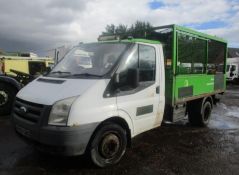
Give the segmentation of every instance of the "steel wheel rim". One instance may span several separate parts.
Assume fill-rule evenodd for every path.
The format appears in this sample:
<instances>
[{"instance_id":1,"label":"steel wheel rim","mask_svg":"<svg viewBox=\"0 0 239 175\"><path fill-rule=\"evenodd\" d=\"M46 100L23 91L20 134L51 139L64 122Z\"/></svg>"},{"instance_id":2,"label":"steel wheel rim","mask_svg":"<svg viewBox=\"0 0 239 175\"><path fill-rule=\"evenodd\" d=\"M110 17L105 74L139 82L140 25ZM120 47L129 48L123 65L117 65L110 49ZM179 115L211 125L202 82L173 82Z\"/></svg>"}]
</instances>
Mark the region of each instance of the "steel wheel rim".
<instances>
[{"instance_id":1,"label":"steel wheel rim","mask_svg":"<svg viewBox=\"0 0 239 175\"><path fill-rule=\"evenodd\" d=\"M120 148L120 141L118 136L112 133L110 133L106 135L102 138L99 148L100 152L103 157L108 159L113 157L119 152Z\"/></svg>"}]
</instances>

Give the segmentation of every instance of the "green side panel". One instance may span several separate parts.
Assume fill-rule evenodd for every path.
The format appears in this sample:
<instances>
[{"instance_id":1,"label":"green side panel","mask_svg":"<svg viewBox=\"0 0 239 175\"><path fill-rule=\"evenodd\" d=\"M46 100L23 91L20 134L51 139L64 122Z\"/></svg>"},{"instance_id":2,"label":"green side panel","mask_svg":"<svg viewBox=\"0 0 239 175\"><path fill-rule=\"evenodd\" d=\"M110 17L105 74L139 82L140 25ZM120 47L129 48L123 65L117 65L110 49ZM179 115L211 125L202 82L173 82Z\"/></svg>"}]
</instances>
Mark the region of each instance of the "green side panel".
<instances>
[{"instance_id":1,"label":"green side panel","mask_svg":"<svg viewBox=\"0 0 239 175\"><path fill-rule=\"evenodd\" d=\"M176 102L181 99L184 98L201 95L203 94L212 93L218 90L225 90L225 85L226 79L225 75L222 74L218 76L218 75L197 74L191 74L189 75L178 75L176 76L175 87L175 91L174 98Z\"/></svg>"}]
</instances>

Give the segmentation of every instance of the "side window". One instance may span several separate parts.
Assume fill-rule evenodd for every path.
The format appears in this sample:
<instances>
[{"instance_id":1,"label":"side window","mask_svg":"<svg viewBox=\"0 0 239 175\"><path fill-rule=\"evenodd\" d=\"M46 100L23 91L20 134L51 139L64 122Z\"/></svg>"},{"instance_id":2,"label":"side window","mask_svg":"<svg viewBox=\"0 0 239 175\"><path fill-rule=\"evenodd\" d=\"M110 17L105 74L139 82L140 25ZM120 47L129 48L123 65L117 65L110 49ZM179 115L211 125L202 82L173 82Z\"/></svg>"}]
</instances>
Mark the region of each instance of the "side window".
<instances>
[{"instance_id":1,"label":"side window","mask_svg":"<svg viewBox=\"0 0 239 175\"><path fill-rule=\"evenodd\" d=\"M173 57L172 53L173 45L173 28L171 27L167 27L165 28L157 29L151 32L147 37L148 38L152 40L161 41L163 44L164 42L163 46L165 62L165 68L171 71L172 61L172 57Z\"/></svg>"},{"instance_id":2,"label":"side window","mask_svg":"<svg viewBox=\"0 0 239 175\"><path fill-rule=\"evenodd\" d=\"M236 66L234 65L232 65L231 70L232 72L236 70Z\"/></svg>"},{"instance_id":3,"label":"side window","mask_svg":"<svg viewBox=\"0 0 239 175\"><path fill-rule=\"evenodd\" d=\"M201 74L205 72L204 70L206 59L206 41L203 40L195 37L180 33L178 33L178 55L177 70L178 74Z\"/></svg>"},{"instance_id":4,"label":"side window","mask_svg":"<svg viewBox=\"0 0 239 175\"><path fill-rule=\"evenodd\" d=\"M123 71L127 71L129 69L137 69L138 67L138 51L136 48L127 58L125 62L125 63L121 69Z\"/></svg>"},{"instance_id":5,"label":"side window","mask_svg":"<svg viewBox=\"0 0 239 175\"><path fill-rule=\"evenodd\" d=\"M120 81L118 85L119 86L121 90L130 90L133 88L130 85L132 84L132 80L130 76L129 77L129 72L133 70L137 70L138 66L138 49L136 49L125 59L124 64L121 65L119 69L119 81Z\"/></svg>"},{"instance_id":6,"label":"side window","mask_svg":"<svg viewBox=\"0 0 239 175\"><path fill-rule=\"evenodd\" d=\"M45 63L43 62L34 61L30 61L28 62L29 70L30 75L39 75L43 73L45 71L46 67Z\"/></svg>"},{"instance_id":7,"label":"side window","mask_svg":"<svg viewBox=\"0 0 239 175\"><path fill-rule=\"evenodd\" d=\"M224 43L221 43L216 41L210 40L208 43L208 62L207 67L209 75L210 74L222 73L223 71L224 65L225 51L225 47L226 47Z\"/></svg>"},{"instance_id":8,"label":"side window","mask_svg":"<svg viewBox=\"0 0 239 175\"><path fill-rule=\"evenodd\" d=\"M124 60L123 64L120 65L118 73L118 83L116 88L118 88L122 91L129 91L134 89L138 87L145 87L143 88L150 86L155 81L156 63L156 52L154 47L146 45L138 44L140 45L136 45L132 53L130 53L128 57Z\"/></svg>"},{"instance_id":9,"label":"side window","mask_svg":"<svg viewBox=\"0 0 239 175\"><path fill-rule=\"evenodd\" d=\"M145 45L139 45L139 80L140 82L153 81L155 80L155 75L156 57L156 53L154 47Z\"/></svg>"}]
</instances>

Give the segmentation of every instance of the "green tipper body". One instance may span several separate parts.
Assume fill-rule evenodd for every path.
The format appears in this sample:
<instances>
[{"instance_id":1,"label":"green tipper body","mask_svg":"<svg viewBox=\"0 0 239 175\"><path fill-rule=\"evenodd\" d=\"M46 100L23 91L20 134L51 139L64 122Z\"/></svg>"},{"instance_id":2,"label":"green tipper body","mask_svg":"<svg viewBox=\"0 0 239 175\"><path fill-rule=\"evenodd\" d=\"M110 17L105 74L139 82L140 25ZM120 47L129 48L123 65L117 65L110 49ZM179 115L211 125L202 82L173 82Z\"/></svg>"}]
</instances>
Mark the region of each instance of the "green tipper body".
<instances>
[{"instance_id":1,"label":"green tipper body","mask_svg":"<svg viewBox=\"0 0 239 175\"><path fill-rule=\"evenodd\" d=\"M227 42L220 38L202 33L183 27L175 25L167 25L169 26L156 27L155 30L162 29L160 30L167 29L171 29L172 33L171 41L171 64L172 65L168 66L165 59L165 76L166 104L172 106L188 101L205 96L211 95L219 93L224 92L226 88L226 79L225 72L226 64L227 46ZM183 71L179 73L178 48L178 36L180 33L205 41L205 53L204 60L205 58L205 63L203 68L204 72L200 74L190 73L183 73ZM217 42L223 45L224 53L223 57L224 61L220 64L223 66L223 71L219 73L215 73L213 74L208 72L207 66L208 62L208 46L211 41ZM151 38L156 39L155 36L151 36ZM160 41L166 45L167 43Z\"/></svg>"}]
</instances>

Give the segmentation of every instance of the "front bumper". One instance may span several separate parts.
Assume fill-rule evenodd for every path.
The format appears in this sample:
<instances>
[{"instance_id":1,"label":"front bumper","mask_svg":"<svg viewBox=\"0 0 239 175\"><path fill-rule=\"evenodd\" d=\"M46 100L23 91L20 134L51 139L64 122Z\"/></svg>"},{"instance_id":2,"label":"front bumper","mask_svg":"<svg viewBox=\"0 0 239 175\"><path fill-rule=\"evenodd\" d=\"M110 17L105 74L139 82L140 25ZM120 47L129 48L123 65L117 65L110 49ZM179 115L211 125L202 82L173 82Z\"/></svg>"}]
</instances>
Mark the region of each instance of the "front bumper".
<instances>
[{"instance_id":1,"label":"front bumper","mask_svg":"<svg viewBox=\"0 0 239 175\"><path fill-rule=\"evenodd\" d=\"M34 122L28 119L33 116L29 114L22 114L17 112L17 109L14 109L12 115L12 120L16 131L18 135L22 138L28 143L32 144L41 151L50 153L55 154L67 156L82 155L85 151L89 141L94 131L98 124L99 123L94 123L83 125L70 127L54 126L50 126L47 124L49 112L42 112L37 121L38 122ZM26 103L21 103L22 106ZM30 108L29 106L25 105L26 107Z\"/></svg>"},{"instance_id":2,"label":"front bumper","mask_svg":"<svg viewBox=\"0 0 239 175\"><path fill-rule=\"evenodd\" d=\"M61 127L49 126L40 128L38 131L34 130L22 123L18 122L15 122L15 129L18 135L22 138L28 143L32 144L38 149L41 151L46 152L53 154L68 156L80 155L84 154L85 151L91 136L95 129L97 125L96 123L87 125L85 125L78 127Z\"/></svg>"}]
</instances>

